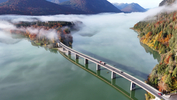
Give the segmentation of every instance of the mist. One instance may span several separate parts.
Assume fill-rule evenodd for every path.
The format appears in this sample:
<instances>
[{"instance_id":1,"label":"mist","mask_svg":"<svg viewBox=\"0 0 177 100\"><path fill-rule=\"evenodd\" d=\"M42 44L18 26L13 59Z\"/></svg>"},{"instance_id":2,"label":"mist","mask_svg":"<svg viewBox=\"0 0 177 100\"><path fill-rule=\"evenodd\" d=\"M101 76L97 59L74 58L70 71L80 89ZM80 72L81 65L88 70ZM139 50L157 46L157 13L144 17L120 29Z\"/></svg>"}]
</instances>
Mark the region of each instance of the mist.
<instances>
[{"instance_id":1,"label":"mist","mask_svg":"<svg viewBox=\"0 0 177 100\"><path fill-rule=\"evenodd\" d=\"M70 21L74 22L81 21L83 24L78 25L80 30L72 32L71 34L79 34L85 36L91 36L98 33L107 28L108 28L112 29L116 27L120 27L129 26L129 28L135 26L133 25L140 21L156 15L156 14L164 12L171 12L175 10L177 10L177 3L176 3L171 6L164 6L155 8L143 13L137 12L125 14L126 13L104 13L93 15L62 15L44 16L32 16L14 15L1 15L0 18L0 34L4 34L4 30L15 29L17 28L13 25L13 23L17 23L21 21L25 21L29 22L34 21ZM26 28L32 34L40 33L41 35L46 37L50 39L57 36L56 34L56 30L49 30L47 31L43 29ZM5 40L5 39L2 35L1 37L1 41ZM16 29L18 30L22 30L23 32L23 29ZM51 33L46 35L45 33ZM26 30L25 28L24 32Z\"/></svg>"}]
</instances>

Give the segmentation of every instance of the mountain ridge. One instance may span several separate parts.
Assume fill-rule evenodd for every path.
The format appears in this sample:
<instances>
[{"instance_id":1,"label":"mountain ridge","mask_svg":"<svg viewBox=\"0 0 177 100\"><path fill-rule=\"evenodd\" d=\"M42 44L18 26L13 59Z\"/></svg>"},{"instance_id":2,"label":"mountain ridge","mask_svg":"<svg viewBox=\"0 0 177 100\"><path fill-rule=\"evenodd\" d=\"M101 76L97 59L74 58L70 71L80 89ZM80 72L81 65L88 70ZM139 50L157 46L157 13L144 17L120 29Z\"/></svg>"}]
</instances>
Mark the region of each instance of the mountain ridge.
<instances>
[{"instance_id":1,"label":"mountain ridge","mask_svg":"<svg viewBox=\"0 0 177 100\"><path fill-rule=\"evenodd\" d=\"M160 6L169 5L175 2L175 0L164 0L158 5Z\"/></svg>"},{"instance_id":2,"label":"mountain ridge","mask_svg":"<svg viewBox=\"0 0 177 100\"><path fill-rule=\"evenodd\" d=\"M114 7L115 6L121 10L121 11L130 13L131 12L144 12L147 10L142 7L137 3L114 3Z\"/></svg>"},{"instance_id":3,"label":"mountain ridge","mask_svg":"<svg viewBox=\"0 0 177 100\"><path fill-rule=\"evenodd\" d=\"M121 12L120 10L115 7L109 2L106 0L71 0L70 1L64 0L61 1L67 1L64 3L60 3L58 4L50 2L53 1L58 2L62 0L47 0L49 1L43 0L9 0L6 2L0 3L0 14L12 14L29 15L47 15L64 14L95 14L109 12L113 13L117 13ZM68 2L70 3L67 3Z\"/></svg>"},{"instance_id":4,"label":"mountain ridge","mask_svg":"<svg viewBox=\"0 0 177 100\"><path fill-rule=\"evenodd\" d=\"M1 0L0 3L6 2L8 0Z\"/></svg>"},{"instance_id":5,"label":"mountain ridge","mask_svg":"<svg viewBox=\"0 0 177 100\"><path fill-rule=\"evenodd\" d=\"M85 12L77 10L75 10L71 8L60 5L55 4L44 0L9 0L6 2L0 3L0 14L14 14L31 15L48 15L53 14L51 15L56 14L78 14L83 13L81 14L86 14Z\"/></svg>"},{"instance_id":6,"label":"mountain ridge","mask_svg":"<svg viewBox=\"0 0 177 100\"><path fill-rule=\"evenodd\" d=\"M70 1L68 0L48 0L46 1L52 2L58 4L63 3L61 2Z\"/></svg>"},{"instance_id":7,"label":"mountain ridge","mask_svg":"<svg viewBox=\"0 0 177 100\"><path fill-rule=\"evenodd\" d=\"M106 0L69 0L71 1L64 2L59 5L62 5L67 6L72 8L75 9L81 10L85 12L93 14L107 12L113 12L117 13L121 12L119 9L114 6L109 2Z\"/></svg>"}]
</instances>

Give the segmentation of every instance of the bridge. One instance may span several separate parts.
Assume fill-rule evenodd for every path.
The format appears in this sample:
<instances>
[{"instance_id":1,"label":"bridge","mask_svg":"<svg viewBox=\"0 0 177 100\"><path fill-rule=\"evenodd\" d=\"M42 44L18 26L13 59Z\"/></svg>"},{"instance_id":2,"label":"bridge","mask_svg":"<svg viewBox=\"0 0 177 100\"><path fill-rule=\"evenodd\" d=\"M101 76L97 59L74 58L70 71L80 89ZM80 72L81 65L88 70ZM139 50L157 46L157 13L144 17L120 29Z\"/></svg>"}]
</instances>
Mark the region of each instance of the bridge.
<instances>
[{"instance_id":1,"label":"bridge","mask_svg":"<svg viewBox=\"0 0 177 100\"><path fill-rule=\"evenodd\" d=\"M69 55L71 55L71 53L75 54L75 58L76 60L80 58L79 57L85 58L84 59L84 64L87 65L89 61L95 63L96 65L96 70L99 71L101 70L101 67L103 67L110 71L111 71L111 79L115 79L116 77L116 75L118 75L126 79L131 82L130 87L130 91L132 91L136 89L136 85L140 87L146 91L150 93L155 96L155 100L168 100L168 98L167 98L163 95L161 96L157 93L161 93L158 90L144 82L143 82L135 77L132 76L127 73L120 70L108 64L100 62L100 60L98 60L92 57L86 55L74 50L60 42L58 43L59 51L63 51L67 53Z\"/></svg>"},{"instance_id":2,"label":"bridge","mask_svg":"<svg viewBox=\"0 0 177 100\"><path fill-rule=\"evenodd\" d=\"M135 96L135 91L130 91L130 93L129 93L120 87L121 86L116 85L116 80L111 80L111 81L107 79L102 76L101 77L100 71L96 71L96 72L90 69L89 70L88 64L84 65L80 64L77 58L77 60L72 59L71 56L69 56L65 54L67 52L62 52L64 51L60 49L59 52L61 55L71 62L77 66L81 68L87 72L91 74L99 79L112 87L118 91L123 95L131 100L138 100Z\"/></svg>"}]
</instances>

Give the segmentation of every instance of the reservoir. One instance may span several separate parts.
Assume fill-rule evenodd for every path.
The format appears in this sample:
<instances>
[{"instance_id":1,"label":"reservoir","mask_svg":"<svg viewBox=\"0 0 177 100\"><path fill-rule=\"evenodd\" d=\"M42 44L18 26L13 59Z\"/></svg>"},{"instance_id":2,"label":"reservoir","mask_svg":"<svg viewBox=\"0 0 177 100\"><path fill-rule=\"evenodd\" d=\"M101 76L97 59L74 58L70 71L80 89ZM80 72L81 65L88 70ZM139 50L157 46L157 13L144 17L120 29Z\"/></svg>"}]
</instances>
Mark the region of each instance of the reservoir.
<instances>
[{"instance_id":1,"label":"reservoir","mask_svg":"<svg viewBox=\"0 0 177 100\"><path fill-rule=\"evenodd\" d=\"M137 87L135 91L130 92L130 82L118 76L115 80L111 80L111 73L107 70L102 68L98 75L107 80L106 82L92 74L88 71L96 72L95 64L89 63L87 71L67 59L57 51L42 47L33 46L29 40L24 38L20 39L15 39L5 35L3 35L7 33L1 30L0 33L0 100L145 100L144 94L146 93L142 88ZM137 33L130 29L135 24L141 19L137 16L142 16L142 13L136 13L132 14L109 14L87 15L89 16L81 15L67 15L45 16L38 16L35 18L39 18L42 20L49 20L53 19L58 20L78 20L84 22L80 26L79 31L74 31L71 33L73 37L73 49L90 56L105 62L144 81L148 78L147 77L151 72L154 67L158 62L160 58L159 54L146 46L140 43L137 37ZM23 20L29 20L30 16L6 16L8 15L0 17L2 19L6 18L11 19L14 21ZM84 65L84 59L80 58L79 60L79 64ZM115 88L110 85L111 81L114 81ZM74 59L74 55L71 55L70 59Z\"/></svg>"}]
</instances>

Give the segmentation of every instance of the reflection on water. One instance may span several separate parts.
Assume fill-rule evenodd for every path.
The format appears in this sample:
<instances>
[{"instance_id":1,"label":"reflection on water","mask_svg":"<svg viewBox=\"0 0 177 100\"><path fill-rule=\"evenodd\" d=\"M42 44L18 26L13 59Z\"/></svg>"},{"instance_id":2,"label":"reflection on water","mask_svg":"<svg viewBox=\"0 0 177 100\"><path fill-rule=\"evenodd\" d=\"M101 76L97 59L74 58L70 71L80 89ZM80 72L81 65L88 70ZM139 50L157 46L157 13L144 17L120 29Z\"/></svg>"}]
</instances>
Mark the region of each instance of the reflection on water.
<instances>
[{"instance_id":1,"label":"reflection on water","mask_svg":"<svg viewBox=\"0 0 177 100\"><path fill-rule=\"evenodd\" d=\"M7 33L3 32L0 28L0 43L9 44L15 44L21 41L22 40L18 39L14 38Z\"/></svg>"},{"instance_id":2,"label":"reflection on water","mask_svg":"<svg viewBox=\"0 0 177 100\"><path fill-rule=\"evenodd\" d=\"M112 87L118 91L123 95L127 97L131 100L138 100L135 96L136 89L135 91L130 91L129 93L122 88L116 84L116 79L112 79L111 81L102 76L100 73L101 70L99 71L94 72L93 70L89 69L88 64L85 65L85 66L81 64L80 64L78 59L75 59L75 60L71 58L71 55L66 55L66 54L59 51L61 55L70 61L74 64L86 71L99 79Z\"/></svg>"},{"instance_id":3,"label":"reflection on water","mask_svg":"<svg viewBox=\"0 0 177 100\"><path fill-rule=\"evenodd\" d=\"M156 58L159 63L161 59L161 58L159 53L156 51L155 51L146 45L142 43L140 43L143 48L144 46L144 48L146 52L151 54L152 56L153 54L153 57L155 60Z\"/></svg>"}]
</instances>

